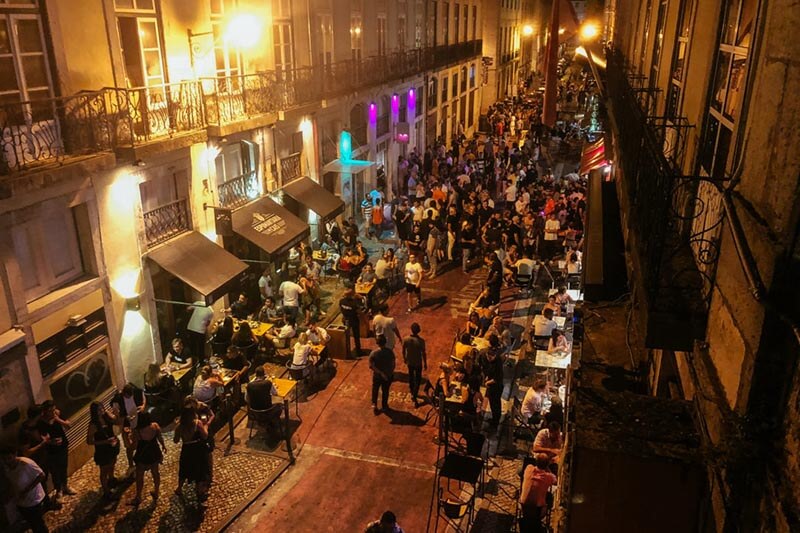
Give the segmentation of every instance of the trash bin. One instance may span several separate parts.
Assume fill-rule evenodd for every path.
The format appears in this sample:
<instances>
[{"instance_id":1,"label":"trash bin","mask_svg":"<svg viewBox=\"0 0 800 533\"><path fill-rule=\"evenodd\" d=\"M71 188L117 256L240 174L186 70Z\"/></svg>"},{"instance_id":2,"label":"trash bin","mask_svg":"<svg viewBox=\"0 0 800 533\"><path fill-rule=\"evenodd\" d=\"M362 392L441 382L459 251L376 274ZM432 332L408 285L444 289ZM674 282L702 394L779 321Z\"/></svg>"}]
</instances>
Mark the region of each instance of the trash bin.
<instances>
[{"instance_id":1,"label":"trash bin","mask_svg":"<svg viewBox=\"0 0 800 533\"><path fill-rule=\"evenodd\" d=\"M330 337L330 341L327 345L329 352L329 357L337 359L350 359L350 336L349 329L344 325L329 325L326 329Z\"/></svg>"}]
</instances>

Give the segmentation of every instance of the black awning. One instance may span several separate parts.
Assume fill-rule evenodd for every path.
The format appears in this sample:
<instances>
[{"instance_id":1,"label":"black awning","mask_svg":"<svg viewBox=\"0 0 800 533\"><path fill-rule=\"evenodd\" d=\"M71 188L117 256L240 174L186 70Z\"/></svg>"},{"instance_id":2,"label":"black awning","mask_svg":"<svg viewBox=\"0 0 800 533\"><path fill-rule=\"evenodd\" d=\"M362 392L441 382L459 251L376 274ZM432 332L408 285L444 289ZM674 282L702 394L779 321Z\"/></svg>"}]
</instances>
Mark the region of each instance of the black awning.
<instances>
[{"instance_id":1,"label":"black awning","mask_svg":"<svg viewBox=\"0 0 800 533\"><path fill-rule=\"evenodd\" d=\"M280 191L292 197L293 199L302 204L315 213L322 219L329 219L343 212L345 205L342 200L308 177L301 177L289 183L280 189Z\"/></svg>"},{"instance_id":2,"label":"black awning","mask_svg":"<svg viewBox=\"0 0 800 533\"><path fill-rule=\"evenodd\" d=\"M164 269L203 295L207 304L211 304L224 294L226 286L248 268L246 264L198 232L191 231L173 239L148 253L147 257Z\"/></svg>"},{"instance_id":3,"label":"black awning","mask_svg":"<svg viewBox=\"0 0 800 533\"><path fill-rule=\"evenodd\" d=\"M251 242L269 254L276 255L283 253L309 235L310 229L308 225L271 199L267 197L263 197L232 213L232 222L234 232Z\"/></svg>"}]
</instances>

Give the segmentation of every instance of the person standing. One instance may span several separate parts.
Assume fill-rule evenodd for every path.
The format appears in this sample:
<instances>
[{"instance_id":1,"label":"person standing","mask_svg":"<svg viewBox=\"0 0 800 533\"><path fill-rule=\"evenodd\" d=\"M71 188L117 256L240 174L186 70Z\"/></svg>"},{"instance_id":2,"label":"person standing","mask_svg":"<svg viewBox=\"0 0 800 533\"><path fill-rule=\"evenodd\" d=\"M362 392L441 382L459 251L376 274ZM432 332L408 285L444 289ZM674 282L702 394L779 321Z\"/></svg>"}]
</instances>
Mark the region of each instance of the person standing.
<instances>
[{"instance_id":1,"label":"person standing","mask_svg":"<svg viewBox=\"0 0 800 533\"><path fill-rule=\"evenodd\" d=\"M44 520L45 503L46 495L43 485L45 474L34 461L26 457L18 457L13 449L0 449L0 463L13 495L17 509L34 533L45 533L49 531Z\"/></svg>"},{"instance_id":2,"label":"person standing","mask_svg":"<svg viewBox=\"0 0 800 533\"><path fill-rule=\"evenodd\" d=\"M372 327L375 333L376 337L383 335L386 339L386 347L393 351L398 338L402 344L403 340L394 318L389 316L389 310L388 305L384 303L380 307L372 321Z\"/></svg>"},{"instance_id":3,"label":"person standing","mask_svg":"<svg viewBox=\"0 0 800 533\"><path fill-rule=\"evenodd\" d=\"M436 224L431 225L427 240L427 250L426 250L428 257L430 269L430 279L434 279L437 275L438 265L439 261L440 245L441 232Z\"/></svg>"},{"instance_id":4,"label":"person standing","mask_svg":"<svg viewBox=\"0 0 800 533\"><path fill-rule=\"evenodd\" d=\"M346 289L343 297L339 300L339 307L342 313L345 326L350 329L351 334L354 340L356 357L361 357L360 327L359 310L363 305L363 300L357 295L352 287Z\"/></svg>"},{"instance_id":5,"label":"person standing","mask_svg":"<svg viewBox=\"0 0 800 533\"><path fill-rule=\"evenodd\" d=\"M373 373L371 397L373 411L375 415L379 414L383 411L390 411L388 404L390 386L392 381L395 367L395 356L393 351L387 347L387 337L380 333L376 338L378 348L372 351L369 356L369 366ZM381 392L382 407L379 409L377 405L378 394L379 388Z\"/></svg>"},{"instance_id":6,"label":"person standing","mask_svg":"<svg viewBox=\"0 0 800 533\"><path fill-rule=\"evenodd\" d=\"M42 405L43 414L38 424L38 428L41 435L47 435L49 439L46 446L52 479L56 492L56 500L61 495L74 495L77 493L69 488L67 483L68 461L68 450L69 444L65 430L71 428L71 421L60 418L60 412L52 400L47 400Z\"/></svg>"},{"instance_id":7,"label":"person standing","mask_svg":"<svg viewBox=\"0 0 800 533\"><path fill-rule=\"evenodd\" d=\"M186 334L190 352L199 359L199 364L202 365L205 356L206 338L207 332L214 316L214 310L203 301L195 301L188 309L191 313L186 330Z\"/></svg>"},{"instance_id":8,"label":"person standing","mask_svg":"<svg viewBox=\"0 0 800 533\"><path fill-rule=\"evenodd\" d=\"M494 305L499 304L503 279L503 267L495 252L488 252L485 256L485 262L489 269L486 281L486 286L489 292L489 298L490 304Z\"/></svg>"},{"instance_id":9,"label":"person standing","mask_svg":"<svg viewBox=\"0 0 800 533\"><path fill-rule=\"evenodd\" d=\"M146 401L143 391L131 383L128 383L117 393L111 399L110 404L118 423L120 423L122 428L123 443L126 449L126 455L128 462L128 471L127 476L129 477L135 473L135 466L133 458L135 447L135 443L133 437L133 433L137 427L138 415L144 411L146 407Z\"/></svg>"},{"instance_id":10,"label":"person standing","mask_svg":"<svg viewBox=\"0 0 800 533\"><path fill-rule=\"evenodd\" d=\"M409 257L409 261L405 264L404 273L407 296L408 308L409 313L416 309L421 304L421 283L423 276L423 270L422 266L418 261L416 255L412 253ZM412 304L414 296L416 294L416 305Z\"/></svg>"},{"instance_id":11,"label":"person standing","mask_svg":"<svg viewBox=\"0 0 800 533\"><path fill-rule=\"evenodd\" d=\"M159 425L151 420L148 412L142 412L139 417L139 423L134 433L134 439L136 443L136 450L134 456L134 460L136 464L136 495L129 505L138 506L141 502L141 498L144 482L144 473L149 470L153 478L154 488L150 493L154 501L158 500L160 489L160 477L159 466L163 461L163 454L167 450Z\"/></svg>"},{"instance_id":12,"label":"person standing","mask_svg":"<svg viewBox=\"0 0 800 533\"><path fill-rule=\"evenodd\" d=\"M469 218L465 218L462 223L461 230L461 239L460 243L462 251L462 269L464 273L467 273L474 248L475 249L477 242L477 235L473 221Z\"/></svg>"},{"instance_id":13,"label":"person standing","mask_svg":"<svg viewBox=\"0 0 800 533\"><path fill-rule=\"evenodd\" d=\"M492 418L491 422L493 427L497 428L501 419L502 409L503 375L503 361L500 354L501 349L498 337L495 335L489 336L489 349L483 356L481 363L481 368L485 378L486 396L489 400Z\"/></svg>"},{"instance_id":14,"label":"person standing","mask_svg":"<svg viewBox=\"0 0 800 533\"><path fill-rule=\"evenodd\" d=\"M551 260L557 251L558 245L558 235L561 225L557 218L557 213L551 212L544 226L544 240L545 248L543 256L544 260Z\"/></svg>"},{"instance_id":15,"label":"person standing","mask_svg":"<svg viewBox=\"0 0 800 533\"><path fill-rule=\"evenodd\" d=\"M280 284L279 291L283 299L283 306L284 314L296 321L299 315L300 299L300 295L305 294L305 289L297 283L287 280Z\"/></svg>"},{"instance_id":16,"label":"person standing","mask_svg":"<svg viewBox=\"0 0 800 533\"><path fill-rule=\"evenodd\" d=\"M190 405L183 405L178 425L175 431L173 439L175 443L182 442L179 463L178 486L174 493L182 498L182 487L186 481L194 482L200 503L204 507L210 485L210 471L208 447L206 443L208 436L208 426L210 421L198 418L196 409Z\"/></svg>"},{"instance_id":17,"label":"person standing","mask_svg":"<svg viewBox=\"0 0 800 533\"><path fill-rule=\"evenodd\" d=\"M94 461L100 470L100 483L103 490L103 498L108 500L111 496L111 482L114 476L114 469L120 449L119 441L115 435L113 429L115 421L113 415L106 410L100 402L95 401L90 404L90 421L87 432L87 444L94 447Z\"/></svg>"},{"instance_id":18,"label":"person standing","mask_svg":"<svg viewBox=\"0 0 800 533\"><path fill-rule=\"evenodd\" d=\"M427 369L426 342L419 335L421 328L419 324L415 322L411 324L411 335L403 340L403 359L408 368L409 384L410 391L414 402L414 406L418 408L418 395L422 377L422 371Z\"/></svg>"}]
</instances>

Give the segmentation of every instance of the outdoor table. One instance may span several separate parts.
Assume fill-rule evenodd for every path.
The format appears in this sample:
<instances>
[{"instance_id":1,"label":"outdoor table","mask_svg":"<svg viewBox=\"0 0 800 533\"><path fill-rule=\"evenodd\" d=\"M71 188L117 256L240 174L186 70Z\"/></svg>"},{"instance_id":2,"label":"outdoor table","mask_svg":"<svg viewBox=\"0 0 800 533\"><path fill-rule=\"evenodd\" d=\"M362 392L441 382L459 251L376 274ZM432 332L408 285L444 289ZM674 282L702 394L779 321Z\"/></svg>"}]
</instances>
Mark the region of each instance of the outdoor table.
<instances>
[{"instance_id":1,"label":"outdoor table","mask_svg":"<svg viewBox=\"0 0 800 533\"><path fill-rule=\"evenodd\" d=\"M369 283L362 282L356 283L355 286L356 293L360 295L365 297L369 297L370 293L374 288L377 282L367 282Z\"/></svg>"},{"instance_id":2,"label":"outdoor table","mask_svg":"<svg viewBox=\"0 0 800 533\"><path fill-rule=\"evenodd\" d=\"M555 353L551 354L544 350L537 350L534 366L545 368L549 368L566 369L571 362L572 353L562 354L564 353Z\"/></svg>"},{"instance_id":3,"label":"outdoor table","mask_svg":"<svg viewBox=\"0 0 800 533\"><path fill-rule=\"evenodd\" d=\"M179 386L183 385L185 380L190 376L190 372L192 371L192 367L182 369L178 369L171 365L165 365L161 367L161 371L166 373L172 376L174 380Z\"/></svg>"},{"instance_id":4,"label":"outdoor table","mask_svg":"<svg viewBox=\"0 0 800 533\"><path fill-rule=\"evenodd\" d=\"M462 406L467 403L468 395L467 387L461 383L456 381L451 381L449 395L445 398L445 402L455 407L458 406Z\"/></svg>"},{"instance_id":5,"label":"outdoor table","mask_svg":"<svg viewBox=\"0 0 800 533\"><path fill-rule=\"evenodd\" d=\"M563 331L564 328L566 323L566 317L558 316L559 317L554 317L553 320L555 321L558 328L559 329Z\"/></svg>"},{"instance_id":6,"label":"outdoor table","mask_svg":"<svg viewBox=\"0 0 800 533\"><path fill-rule=\"evenodd\" d=\"M285 403L289 401L288 397L293 391L295 394L296 413L299 417L299 399L296 391L297 381L283 378L276 378L271 380L277 392L277 396L281 397Z\"/></svg>"},{"instance_id":7,"label":"outdoor table","mask_svg":"<svg viewBox=\"0 0 800 533\"><path fill-rule=\"evenodd\" d=\"M455 453L448 453L444 459L439 472L439 477L442 477L455 480L473 485L476 485L480 479L483 468L483 462L479 459Z\"/></svg>"},{"instance_id":8,"label":"outdoor table","mask_svg":"<svg viewBox=\"0 0 800 533\"><path fill-rule=\"evenodd\" d=\"M477 350L479 354L487 352L490 346L489 341L481 337L473 337L471 343L473 347Z\"/></svg>"},{"instance_id":9,"label":"outdoor table","mask_svg":"<svg viewBox=\"0 0 800 533\"><path fill-rule=\"evenodd\" d=\"M312 252L312 259L315 261L322 263L326 263L330 255L326 252L321 250L315 250L313 251Z\"/></svg>"}]
</instances>

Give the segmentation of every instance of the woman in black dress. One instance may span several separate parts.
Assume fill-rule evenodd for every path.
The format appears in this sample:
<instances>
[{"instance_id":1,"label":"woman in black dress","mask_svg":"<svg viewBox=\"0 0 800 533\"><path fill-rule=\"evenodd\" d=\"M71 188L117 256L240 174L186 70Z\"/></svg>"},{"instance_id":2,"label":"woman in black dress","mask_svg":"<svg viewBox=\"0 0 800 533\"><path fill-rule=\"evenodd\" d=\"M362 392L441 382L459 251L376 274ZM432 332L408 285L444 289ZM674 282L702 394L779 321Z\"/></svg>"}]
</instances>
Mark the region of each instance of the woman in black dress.
<instances>
[{"instance_id":1,"label":"woman in black dress","mask_svg":"<svg viewBox=\"0 0 800 533\"><path fill-rule=\"evenodd\" d=\"M154 490L150 493L154 500L158 500L160 485L160 477L159 466L163 461L163 453L166 449L160 426L151 420L149 412L143 412L138 415L137 427L134 432L134 439L136 443L136 450L134 454L134 461L136 465L136 495L129 505L137 506L141 501L141 495L143 488L145 472L149 470L153 478Z\"/></svg>"},{"instance_id":2,"label":"woman in black dress","mask_svg":"<svg viewBox=\"0 0 800 533\"><path fill-rule=\"evenodd\" d=\"M197 413L194 407L185 405L182 410L178 426L175 431L174 438L174 443L182 442L179 464L178 481L178 486L175 492L181 498L183 484L187 481L195 483L199 500L202 505L207 498L210 481L209 455L206 440L208 436L208 421L198 418Z\"/></svg>"},{"instance_id":3,"label":"woman in black dress","mask_svg":"<svg viewBox=\"0 0 800 533\"><path fill-rule=\"evenodd\" d=\"M115 419L103 406L100 402L95 401L90 404L90 421L87 432L87 444L94 446L94 460L100 470L100 483L103 490L103 498L109 499L111 495L111 480L113 479L115 466L120 449L119 441L113 430Z\"/></svg>"}]
</instances>

